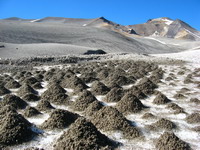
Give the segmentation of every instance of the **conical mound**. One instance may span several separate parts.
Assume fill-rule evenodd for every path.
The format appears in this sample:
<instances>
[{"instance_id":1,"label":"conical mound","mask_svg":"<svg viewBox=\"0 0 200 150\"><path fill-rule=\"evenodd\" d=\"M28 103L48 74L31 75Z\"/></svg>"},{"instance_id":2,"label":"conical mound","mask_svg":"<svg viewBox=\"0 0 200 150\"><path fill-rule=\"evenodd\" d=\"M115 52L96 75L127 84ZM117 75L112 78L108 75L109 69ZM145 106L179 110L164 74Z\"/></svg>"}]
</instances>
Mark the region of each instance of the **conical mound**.
<instances>
[{"instance_id":1,"label":"conical mound","mask_svg":"<svg viewBox=\"0 0 200 150\"><path fill-rule=\"evenodd\" d=\"M19 97L15 95L9 94L7 95L5 95L3 99L3 101L1 101L1 105L4 106L8 105L12 106L17 109L24 109L27 105L27 103Z\"/></svg>"},{"instance_id":2,"label":"conical mound","mask_svg":"<svg viewBox=\"0 0 200 150\"><path fill-rule=\"evenodd\" d=\"M100 110L96 112L91 116L91 120L94 125L99 129L103 131L115 131L117 130L122 131L125 138L135 138L140 136L141 134L141 133L136 127L132 126L128 120L115 108L108 106L101 108Z\"/></svg>"},{"instance_id":3,"label":"conical mound","mask_svg":"<svg viewBox=\"0 0 200 150\"><path fill-rule=\"evenodd\" d=\"M137 97L138 99L142 99L147 97L138 87L134 86L131 87L131 88L126 91L130 93L131 93Z\"/></svg>"},{"instance_id":4,"label":"conical mound","mask_svg":"<svg viewBox=\"0 0 200 150\"><path fill-rule=\"evenodd\" d=\"M5 85L6 88L11 89L15 89L20 87L21 86L18 82L14 80L9 80L11 81L8 81Z\"/></svg>"},{"instance_id":5,"label":"conical mound","mask_svg":"<svg viewBox=\"0 0 200 150\"><path fill-rule=\"evenodd\" d=\"M157 139L155 147L159 150L191 150L190 146L185 142L180 139L172 132L165 132Z\"/></svg>"},{"instance_id":6,"label":"conical mound","mask_svg":"<svg viewBox=\"0 0 200 150\"><path fill-rule=\"evenodd\" d=\"M9 90L2 85L0 85L0 96L2 96L6 94L9 94L11 92Z\"/></svg>"},{"instance_id":7,"label":"conical mound","mask_svg":"<svg viewBox=\"0 0 200 150\"><path fill-rule=\"evenodd\" d=\"M17 93L19 96L23 96L29 93L36 94L38 93L32 88L32 87L27 84L23 84L19 89L17 92Z\"/></svg>"},{"instance_id":8,"label":"conical mound","mask_svg":"<svg viewBox=\"0 0 200 150\"><path fill-rule=\"evenodd\" d=\"M32 102L32 101L36 101L40 100L40 97L34 94L30 93L26 94L21 98L24 100Z\"/></svg>"},{"instance_id":9,"label":"conical mound","mask_svg":"<svg viewBox=\"0 0 200 150\"><path fill-rule=\"evenodd\" d=\"M86 109L85 110L85 114L88 116L92 116L94 113L95 112L99 110L103 107L103 104L100 102L96 100L94 102L90 103Z\"/></svg>"},{"instance_id":10,"label":"conical mound","mask_svg":"<svg viewBox=\"0 0 200 150\"><path fill-rule=\"evenodd\" d=\"M3 116L4 117L0 116L2 118L0 122L0 127L1 125L0 132L0 147L4 147L16 144L19 144L27 141L31 139L35 134L31 129L31 124L22 116L16 112L11 112L10 110L6 115L4 112ZM1 112L0 114L2 114Z\"/></svg>"},{"instance_id":11,"label":"conical mound","mask_svg":"<svg viewBox=\"0 0 200 150\"><path fill-rule=\"evenodd\" d=\"M138 98L134 95L130 93L126 93L122 98L117 104L116 107L120 112L125 113L135 113L139 112L144 108L145 108L144 106Z\"/></svg>"},{"instance_id":12,"label":"conical mound","mask_svg":"<svg viewBox=\"0 0 200 150\"><path fill-rule=\"evenodd\" d=\"M36 108L28 106L25 110L24 112L24 116L27 117L31 117L36 116L40 114L41 114Z\"/></svg>"},{"instance_id":13,"label":"conical mound","mask_svg":"<svg viewBox=\"0 0 200 150\"><path fill-rule=\"evenodd\" d=\"M80 95L73 104L73 108L78 111L83 111L87 108L89 104L97 100L96 97L93 96L90 91L84 90L83 93L82 91Z\"/></svg>"},{"instance_id":14,"label":"conical mound","mask_svg":"<svg viewBox=\"0 0 200 150\"><path fill-rule=\"evenodd\" d=\"M159 92L155 98L153 102L153 103L158 105L165 104L171 102L171 100L170 100L163 94Z\"/></svg>"},{"instance_id":15,"label":"conical mound","mask_svg":"<svg viewBox=\"0 0 200 150\"><path fill-rule=\"evenodd\" d=\"M171 130L176 128L175 122L174 124L172 121L171 121L164 118L159 119L157 122L156 122L148 126L149 129L157 130L158 129Z\"/></svg>"},{"instance_id":16,"label":"conical mound","mask_svg":"<svg viewBox=\"0 0 200 150\"><path fill-rule=\"evenodd\" d=\"M73 113L66 110L58 109L57 109L53 111L50 116L41 126L43 129L63 129L65 128L75 121L79 116L79 115Z\"/></svg>"},{"instance_id":17,"label":"conical mound","mask_svg":"<svg viewBox=\"0 0 200 150\"><path fill-rule=\"evenodd\" d=\"M55 108L50 104L50 102L46 100L40 100L36 107L39 111L43 111L47 112L52 110L53 109Z\"/></svg>"},{"instance_id":18,"label":"conical mound","mask_svg":"<svg viewBox=\"0 0 200 150\"><path fill-rule=\"evenodd\" d=\"M153 94L155 88L157 88L157 85L155 84L150 80L146 77L145 77L140 80L140 81L137 85L137 86L143 93L147 95L152 94Z\"/></svg>"},{"instance_id":19,"label":"conical mound","mask_svg":"<svg viewBox=\"0 0 200 150\"><path fill-rule=\"evenodd\" d=\"M80 117L70 126L69 130L68 130L62 134L60 138L57 141L57 142L54 147L55 150L62 150L67 149L71 150L78 149L86 149L84 150L94 149L96 150L105 148L112 149L111 146L115 146L115 143L108 139L109 138L102 134L101 134L93 124L82 117Z\"/></svg>"},{"instance_id":20,"label":"conical mound","mask_svg":"<svg viewBox=\"0 0 200 150\"><path fill-rule=\"evenodd\" d=\"M122 88L118 88L116 87L112 89L107 93L105 99L104 97L104 101L109 102L116 102L120 101L123 96L124 96L124 92Z\"/></svg>"},{"instance_id":21,"label":"conical mound","mask_svg":"<svg viewBox=\"0 0 200 150\"><path fill-rule=\"evenodd\" d=\"M66 93L65 95L66 91L66 90L59 85L58 83L53 83L55 84L50 85L48 89L41 95L42 99L44 99L48 100L53 103L61 105L66 104L70 103L69 102L69 97Z\"/></svg>"},{"instance_id":22,"label":"conical mound","mask_svg":"<svg viewBox=\"0 0 200 150\"><path fill-rule=\"evenodd\" d=\"M111 90L101 82L97 81L93 81L95 82L93 83L91 88L92 88L91 92L96 95L105 95L106 94Z\"/></svg>"}]
</instances>

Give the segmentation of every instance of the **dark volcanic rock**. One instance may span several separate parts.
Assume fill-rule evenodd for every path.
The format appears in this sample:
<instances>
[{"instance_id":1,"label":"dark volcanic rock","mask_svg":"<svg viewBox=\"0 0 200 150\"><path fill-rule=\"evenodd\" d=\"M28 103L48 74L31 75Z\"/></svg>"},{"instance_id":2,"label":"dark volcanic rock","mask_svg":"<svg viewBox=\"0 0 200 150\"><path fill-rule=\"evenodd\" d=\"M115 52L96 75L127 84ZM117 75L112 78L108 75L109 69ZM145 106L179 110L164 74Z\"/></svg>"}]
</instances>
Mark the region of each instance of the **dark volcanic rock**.
<instances>
[{"instance_id":1,"label":"dark volcanic rock","mask_svg":"<svg viewBox=\"0 0 200 150\"><path fill-rule=\"evenodd\" d=\"M5 112L3 113L1 108L0 112L1 116L0 114L1 119L0 124L1 128L0 129L0 146L1 148L4 147L16 144L19 144L30 140L35 134L31 129L31 124L22 116L16 112L10 111L9 110L6 114ZM6 109L2 110L5 111L5 110Z\"/></svg>"},{"instance_id":2,"label":"dark volcanic rock","mask_svg":"<svg viewBox=\"0 0 200 150\"><path fill-rule=\"evenodd\" d=\"M115 108L107 106L100 109L100 110L96 112L91 116L91 120L94 125L99 129L103 131L115 131L117 130L122 131L125 138L135 138L141 136L141 132L135 127L131 125L129 121Z\"/></svg>"},{"instance_id":3,"label":"dark volcanic rock","mask_svg":"<svg viewBox=\"0 0 200 150\"><path fill-rule=\"evenodd\" d=\"M97 54L95 55L100 54L106 54L106 52L102 50L89 50L83 54L86 55L92 55Z\"/></svg>"},{"instance_id":4,"label":"dark volcanic rock","mask_svg":"<svg viewBox=\"0 0 200 150\"><path fill-rule=\"evenodd\" d=\"M155 98L153 102L154 104L158 104L159 105L168 103L172 100L170 100L164 95L165 94L159 93Z\"/></svg>"},{"instance_id":5,"label":"dark volcanic rock","mask_svg":"<svg viewBox=\"0 0 200 150\"><path fill-rule=\"evenodd\" d=\"M193 113L189 115L186 117L186 120L187 122L192 124L193 123L200 123L200 114L198 113Z\"/></svg>"},{"instance_id":6,"label":"dark volcanic rock","mask_svg":"<svg viewBox=\"0 0 200 150\"><path fill-rule=\"evenodd\" d=\"M85 119L86 118L80 117L70 126L69 130L68 130L62 134L60 138L58 139L56 144L54 145L54 149L57 150L67 150L65 149L72 150L76 149L79 150L83 149L87 150L92 149L96 150L101 149L112 149L111 146L115 146L115 143L113 142L107 137L99 132L95 126L90 122Z\"/></svg>"},{"instance_id":7,"label":"dark volcanic rock","mask_svg":"<svg viewBox=\"0 0 200 150\"><path fill-rule=\"evenodd\" d=\"M41 114L36 108L28 106L25 110L24 112L24 116L27 117L31 117Z\"/></svg>"},{"instance_id":8,"label":"dark volcanic rock","mask_svg":"<svg viewBox=\"0 0 200 150\"><path fill-rule=\"evenodd\" d=\"M146 107L144 107L144 106L138 98L134 95L130 93L126 93L122 98L117 104L116 107L120 112L125 113L135 113L139 112Z\"/></svg>"},{"instance_id":9,"label":"dark volcanic rock","mask_svg":"<svg viewBox=\"0 0 200 150\"><path fill-rule=\"evenodd\" d=\"M66 110L58 109L57 109L53 111L50 116L41 126L43 129L61 129L65 128L75 121L78 117L79 115L73 113Z\"/></svg>"},{"instance_id":10,"label":"dark volcanic rock","mask_svg":"<svg viewBox=\"0 0 200 150\"><path fill-rule=\"evenodd\" d=\"M185 142L180 139L172 132L173 133L169 132L165 132L157 139L156 144L157 145L155 145L158 150L189 150L191 149L189 145Z\"/></svg>"},{"instance_id":11,"label":"dark volcanic rock","mask_svg":"<svg viewBox=\"0 0 200 150\"><path fill-rule=\"evenodd\" d=\"M3 99L3 101L1 101L1 105L6 106L6 105L10 105L17 109L24 109L27 105L27 103L19 97L15 95L9 94L7 95L5 95Z\"/></svg>"}]
</instances>

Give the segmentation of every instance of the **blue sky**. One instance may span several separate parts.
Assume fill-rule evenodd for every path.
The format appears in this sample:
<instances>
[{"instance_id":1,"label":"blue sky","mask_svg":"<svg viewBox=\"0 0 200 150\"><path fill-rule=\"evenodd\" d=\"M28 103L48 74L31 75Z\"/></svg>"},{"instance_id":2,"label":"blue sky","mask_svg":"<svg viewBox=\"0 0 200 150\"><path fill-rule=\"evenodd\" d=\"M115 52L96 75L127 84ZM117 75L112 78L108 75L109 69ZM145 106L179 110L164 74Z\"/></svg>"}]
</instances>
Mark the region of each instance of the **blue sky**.
<instances>
[{"instance_id":1,"label":"blue sky","mask_svg":"<svg viewBox=\"0 0 200 150\"><path fill-rule=\"evenodd\" d=\"M103 16L108 19L123 25L127 25L143 23L152 18L167 17L174 19L178 18L186 22L196 29L200 30L200 0L0 0L0 18L17 17L29 19L37 19L49 16L61 17L72 18L95 18Z\"/></svg>"}]
</instances>

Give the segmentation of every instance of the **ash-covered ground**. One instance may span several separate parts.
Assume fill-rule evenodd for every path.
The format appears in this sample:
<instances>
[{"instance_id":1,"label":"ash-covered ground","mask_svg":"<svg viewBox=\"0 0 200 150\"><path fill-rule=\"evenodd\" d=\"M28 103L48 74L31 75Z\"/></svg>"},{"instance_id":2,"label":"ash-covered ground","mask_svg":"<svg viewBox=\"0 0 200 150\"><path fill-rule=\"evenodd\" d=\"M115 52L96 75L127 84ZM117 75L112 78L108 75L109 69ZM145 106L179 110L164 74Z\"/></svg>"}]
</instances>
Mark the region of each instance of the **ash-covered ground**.
<instances>
[{"instance_id":1,"label":"ash-covered ground","mask_svg":"<svg viewBox=\"0 0 200 150\"><path fill-rule=\"evenodd\" d=\"M92 149L124 149L128 150L133 149L143 150L150 149L173 149L188 150L192 149L196 150L200 149L200 91L200 65L198 57L198 50L183 53L160 55L113 54L84 56L42 57L13 60L9 59L5 60L0 60L1 69L0 82L0 127L0 147L3 149L9 149L14 150L18 149L31 150ZM181 60L176 58L181 56Z\"/></svg>"}]
</instances>

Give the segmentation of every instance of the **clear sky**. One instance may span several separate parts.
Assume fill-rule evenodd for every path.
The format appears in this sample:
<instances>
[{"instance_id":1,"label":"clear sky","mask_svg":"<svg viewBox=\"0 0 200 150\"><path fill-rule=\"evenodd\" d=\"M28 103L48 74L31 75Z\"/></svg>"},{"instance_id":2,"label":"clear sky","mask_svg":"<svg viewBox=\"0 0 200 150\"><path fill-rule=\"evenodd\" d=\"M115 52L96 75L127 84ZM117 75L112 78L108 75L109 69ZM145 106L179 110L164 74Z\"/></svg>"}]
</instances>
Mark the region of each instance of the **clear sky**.
<instances>
[{"instance_id":1,"label":"clear sky","mask_svg":"<svg viewBox=\"0 0 200 150\"><path fill-rule=\"evenodd\" d=\"M103 16L107 19L123 25L127 25L143 23L152 18L167 17L174 19L180 19L186 22L196 29L200 30L200 0L0 0L0 18L17 17L28 19L37 19L49 16L59 17L74 18L95 18Z\"/></svg>"}]
</instances>

